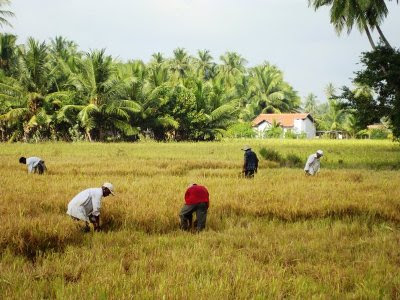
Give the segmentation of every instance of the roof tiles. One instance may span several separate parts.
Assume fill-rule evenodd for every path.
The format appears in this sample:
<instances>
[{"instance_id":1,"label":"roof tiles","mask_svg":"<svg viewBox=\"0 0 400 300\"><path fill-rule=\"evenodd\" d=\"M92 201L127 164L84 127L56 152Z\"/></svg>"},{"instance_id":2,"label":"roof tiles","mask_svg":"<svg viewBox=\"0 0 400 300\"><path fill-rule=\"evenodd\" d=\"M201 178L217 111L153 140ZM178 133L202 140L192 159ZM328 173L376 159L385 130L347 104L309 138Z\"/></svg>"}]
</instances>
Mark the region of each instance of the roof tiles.
<instances>
[{"instance_id":1,"label":"roof tiles","mask_svg":"<svg viewBox=\"0 0 400 300\"><path fill-rule=\"evenodd\" d=\"M282 126L285 127L293 127L294 125L294 120L300 119L303 120L307 118L309 116L312 121L312 117L308 114L310 113L290 113L288 114L261 114L255 118L252 122L252 126L256 126L265 121L271 124L272 124L274 120Z\"/></svg>"}]
</instances>

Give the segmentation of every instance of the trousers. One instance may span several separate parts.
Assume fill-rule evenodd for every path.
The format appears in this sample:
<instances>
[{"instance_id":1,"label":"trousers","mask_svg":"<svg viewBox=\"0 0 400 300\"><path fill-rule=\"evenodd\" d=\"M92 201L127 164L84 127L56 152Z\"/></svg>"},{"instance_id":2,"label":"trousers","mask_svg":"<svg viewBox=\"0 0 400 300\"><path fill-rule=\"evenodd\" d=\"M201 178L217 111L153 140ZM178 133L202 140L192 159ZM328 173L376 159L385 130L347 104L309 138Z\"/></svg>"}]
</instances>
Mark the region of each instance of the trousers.
<instances>
[{"instance_id":1,"label":"trousers","mask_svg":"<svg viewBox=\"0 0 400 300\"><path fill-rule=\"evenodd\" d=\"M204 229L206 224L206 220L208 208L208 203L204 202L202 203L195 204L193 205L189 205L185 204L182 208L180 214L179 214L181 222L181 229L186 231L191 230L191 229L193 225L193 213L196 213L196 220L194 223L195 226L197 231L200 231Z\"/></svg>"}]
</instances>

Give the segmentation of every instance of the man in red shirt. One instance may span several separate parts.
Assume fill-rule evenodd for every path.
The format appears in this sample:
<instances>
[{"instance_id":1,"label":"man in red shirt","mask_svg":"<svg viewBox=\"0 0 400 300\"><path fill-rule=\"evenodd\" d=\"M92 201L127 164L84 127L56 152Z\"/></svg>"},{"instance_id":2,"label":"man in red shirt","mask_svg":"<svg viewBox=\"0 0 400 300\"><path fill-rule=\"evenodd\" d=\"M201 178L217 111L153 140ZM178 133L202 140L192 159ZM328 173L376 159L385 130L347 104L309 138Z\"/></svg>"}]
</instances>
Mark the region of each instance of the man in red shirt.
<instances>
[{"instance_id":1,"label":"man in red shirt","mask_svg":"<svg viewBox=\"0 0 400 300\"><path fill-rule=\"evenodd\" d=\"M198 232L204 229L206 224L207 211L209 206L209 194L207 188L204 186L195 184L191 184L186 191L185 196L185 204L182 209L180 213L181 225L181 229L189 231L192 227L193 213L196 212L196 219L195 225Z\"/></svg>"}]
</instances>

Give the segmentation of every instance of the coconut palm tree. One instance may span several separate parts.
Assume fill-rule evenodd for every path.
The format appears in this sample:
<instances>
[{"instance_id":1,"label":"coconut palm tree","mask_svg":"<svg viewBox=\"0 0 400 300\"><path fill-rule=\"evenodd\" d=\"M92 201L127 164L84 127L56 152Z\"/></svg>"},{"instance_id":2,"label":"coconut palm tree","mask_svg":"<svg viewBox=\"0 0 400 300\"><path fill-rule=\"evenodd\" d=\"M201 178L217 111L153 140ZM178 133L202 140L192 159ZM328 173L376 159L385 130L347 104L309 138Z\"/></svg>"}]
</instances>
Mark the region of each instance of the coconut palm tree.
<instances>
[{"instance_id":1,"label":"coconut palm tree","mask_svg":"<svg viewBox=\"0 0 400 300\"><path fill-rule=\"evenodd\" d=\"M251 102L253 103L248 106L250 112L252 109L255 114L251 119L260 113L273 113L288 112L296 110L299 106L300 100L296 93L287 83L283 81L283 77L281 72L277 68L266 63L265 65L255 67L251 71L251 83L252 95Z\"/></svg>"},{"instance_id":2,"label":"coconut palm tree","mask_svg":"<svg viewBox=\"0 0 400 300\"><path fill-rule=\"evenodd\" d=\"M198 53L198 58L195 59L196 71L198 77L200 77L200 76L205 80L210 80L211 70L214 64L212 61L212 57L209 50L199 50Z\"/></svg>"},{"instance_id":3,"label":"coconut palm tree","mask_svg":"<svg viewBox=\"0 0 400 300\"><path fill-rule=\"evenodd\" d=\"M346 114L346 110L342 108L342 107L339 101L335 99L329 99L328 102L329 106L328 110L325 115L322 116L322 121L323 125L322 126L327 130L338 130L343 129L343 124L345 120Z\"/></svg>"},{"instance_id":4,"label":"coconut palm tree","mask_svg":"<svg viewBox=\"0 0 400 300\"><path fill-rule=\"evenodd\" d=\"M173 59L170 62L170 69L172 73L173 74L180 80L186 77L187 77L191 67L190 62L190 57L184 48L178 48L173 51L174 55Z\"/></svg>"},{"instance_id":5,"label":"coconut palm tree","mask_svg":"<svg viewBox=\"0 0 400 300\"><path fill-rule=\"evenodd\" d=\"M9 34L4 34L0 33L0 69L4 71L5 75L8 76L12 75L13 71L12 69L16 67L17 59L16 42L17 38L15 35Z\"/></svg>"},{"instance_id":6,"label":"coconut palm tree","mask_svg":"<svg viewBox=\"0 0 400 300\"><path fill-rule=\"evenodd\" d=\"M229 87L233 86L236 80L240 75L245 73L246 69L245 70L245 65L247 62L241 55L235 52L226 52L225 54L220 56L221 62L222 60L222 64L220 67L220 73L228 87Z\"/></svg>"},{"instance_id":7,"label":"coconut palm tree","mask_svg":"<svg viewBox=\"0 0 400 300\"><path fill-rule=\"evenodd\" d=\"M313 117L315 117L317 110L317 97L313 93L309 93L305 99L304 104L304 112L310 113Z\"/></svg>"},{"instance_id":8,"label":"coconut palm tree","mask_svg":"<svg viewBox=\"0 0 400 300\"><path fill-rule=\"evenodd\" d=\"M32 38L29 38L26 45L18 49L19 63L18 67L19 73L19 80L24 87L30 92L34 92L43 95L47 95L53 79L48 48L45 42L40 42Z\"/></svg>"},{"instance_id":9,"label":"coconut palm tree","mask_svg":"<svg viewBox=\"0 0 400 300\"><path fill-rule=\"evenodd\" d=\"M73 91L78 99L78 104L72 104L63 106L58 113L58 119L70 121L68 117L72 111L78 112L78 120L85 130L88 140L92 141L93 137L100 140L104 140L107 131L115 134L117 130L125 135L133 135L138 133L137 128L131 125L130 121L131 115L139 112L141 108L139 104L130 99L121 99L120 96L124 87L123 82L117 80L113 75L115 71L111 56L105 55L105 49L98 51L93 51L87 54L85 58L78 60L77 70L70 70L68 87Z\"/></svg>"},{"instance_id":10,"label":"coconut palm tree","mask_svg":"<svg viewBox=\"0 0 400 300\"><path fill-rule=\"evenodd\" d=\"M12 27L11 23L5 18L9 17L13 17L15 16L13 12L7 10L3 10L2 7L5 6L9 5L12 2L9 0L0 0L0 26L2 27L5 25Z\"/></svg>"},{"instance_id":11,"label":"coconut palm tree","mask_svg":"<svg viewBox=\"0 0 400 300\"><path fill-rule=\"evenodd\" d=\"M0 121L4 122L13 132L12 140L20 136L26 141L36 132L44 132L49 138L51 134L50 129L55 129L56 123L55 114L62 104L62 100L69 97L68 92L57 92L44 95L34 92L28 90L28 86L11 77L2 77L0 81L0 105L3 109L0 116Z\"/></svg>"},{"instance_id":12,"label":"coconut palm tree","mask_svg":"<svg viewBox=\"0 0 400 300\"><path fill-rule=\"evenodd\" d=\"M309 0L308 3L316 10L323 6L331 6L331 21L339 35L345 28L349 34L355 24L361 32L365 32L373 49L377 48L371 36L371 30L376 28L382 39L388 47L392 48L380 28L381 24L387 15L388 11L385 0L358 0L360 1L352 0ZM396 0L397 4L398 0Z\"/></svg>"},{"instance_id":13,"label":"coconut palm tree","mask_svg":"<svg viewBox=\"0 0 400 300\"><path fill-rule=\"evenodd\" d=\"M335 86L332 83L328 83L324 90L326 96L328 100L335 98L336 90Z\"/></svg>"}]
</instances>

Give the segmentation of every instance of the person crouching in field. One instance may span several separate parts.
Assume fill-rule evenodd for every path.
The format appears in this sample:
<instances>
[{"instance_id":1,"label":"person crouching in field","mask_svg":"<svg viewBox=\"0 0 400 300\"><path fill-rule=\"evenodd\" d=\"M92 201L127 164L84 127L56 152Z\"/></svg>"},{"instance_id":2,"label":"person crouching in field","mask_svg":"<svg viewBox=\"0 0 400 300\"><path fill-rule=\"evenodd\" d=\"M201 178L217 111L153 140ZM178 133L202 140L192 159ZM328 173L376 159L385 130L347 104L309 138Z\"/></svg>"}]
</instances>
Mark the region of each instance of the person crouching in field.
<instances>
[{"instance_id":1,"label":"person crouching in field","mask_svg":"<svg viewBox=\"0 0 400 300\"><path fill-rule=\"evenodd\" d=\"M75 220L80 220L85 221L85 226L83 230L88 233L90 230L89 222L93 224L94 228L94 231L100 231L100 214L101 204L102 198L110 195L114 195L114 186L110 183L104 183L101 188L90 188L80 192L69 202L68 207L67 214L71 216Z\"/></svg>"},{"instance_id":2,"label":"person crouching in field","mask_svg":"<svg viewBox=\"0 0 400 300\"><path fill-rule=\"evenodd\" d=\"M28 173L37 173L41 175L47 170L45 163L41 158L37 157L31 157L27 158L23 157L21 157L20 156L19 161L22 164L26 164L28 169Z\"/></svg>"},{"instance_id":3,"label":"person crouching in field","mask_svg":"<svg viewBox=\"0 0 400 300\"><path fill-rule=\"evenodd\" d=\"M180 213L181 229L187 231L191 230L193 222L193 213L196 212L196 220L194 223L197 231L201 231L205 228L206 222L207 213L209 206L209 194L207 188L204 186L193 183L188 188L185 193L185 203Z\"/></svg>"},{"instance_id":4,"label":"person crouching in field","mask_svg":"<svg viewBox=\"0 0 400 300\"><path fill-rule=\"evenodd\" d=\"M323 151L322 150L318 150L316 153L312 154L309 156L304 169L306 175L315 175L318 171L319 173L320 165L320 159L323 155Z\"/></svg>"},{"instance_id":5,"label":"person crouching in field","mask_svg":"<svg viewBox=\"0 0 400 300\"><path fill-rule=\"evenodd\" d=\"M244 161L243 168L242 172L246 178L253 178L255 173L257 173L258 165L259 159L258 161L257 155L253 152L249 146L244 146L241 150L245 151L244 156Z\"/></svg>"}]
</instances>

